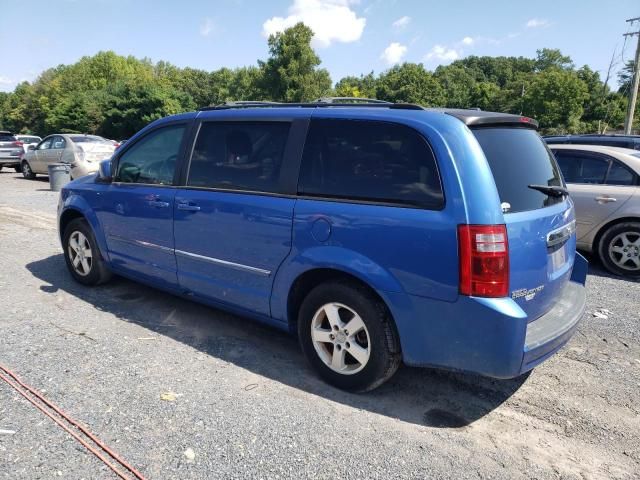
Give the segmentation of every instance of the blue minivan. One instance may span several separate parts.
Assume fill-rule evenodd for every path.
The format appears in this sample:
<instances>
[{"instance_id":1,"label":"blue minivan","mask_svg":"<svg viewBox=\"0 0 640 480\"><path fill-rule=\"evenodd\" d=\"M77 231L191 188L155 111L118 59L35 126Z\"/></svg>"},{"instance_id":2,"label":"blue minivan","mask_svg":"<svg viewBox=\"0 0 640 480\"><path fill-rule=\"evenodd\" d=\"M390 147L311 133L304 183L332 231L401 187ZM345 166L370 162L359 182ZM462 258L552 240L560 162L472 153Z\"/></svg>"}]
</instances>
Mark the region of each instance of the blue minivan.
<instances>
[{"instance_id":1,"label":"blue minivan","mask_svg":"<svg viewBox=\"0 0 640 480\"><path fill-rule=\"evenodd\" d=\"M292 104L238 102L161 119L141 130L108 161L102 162L98 173L75 180L62 189L58 211L60 236L71 276L84 285L105 283L113 273L296 333L309 363L329 384L351 391L371 390L393 375L402 360L406 365L435 367L476 373L497 378L511 378L523 374L558 351L571 338L585 309L586 260L576 253L574 208L555 160L537 132L537 122L527 117L473 110L429 109L409 104L324 102Z\"/></svg>"}]
</instances>

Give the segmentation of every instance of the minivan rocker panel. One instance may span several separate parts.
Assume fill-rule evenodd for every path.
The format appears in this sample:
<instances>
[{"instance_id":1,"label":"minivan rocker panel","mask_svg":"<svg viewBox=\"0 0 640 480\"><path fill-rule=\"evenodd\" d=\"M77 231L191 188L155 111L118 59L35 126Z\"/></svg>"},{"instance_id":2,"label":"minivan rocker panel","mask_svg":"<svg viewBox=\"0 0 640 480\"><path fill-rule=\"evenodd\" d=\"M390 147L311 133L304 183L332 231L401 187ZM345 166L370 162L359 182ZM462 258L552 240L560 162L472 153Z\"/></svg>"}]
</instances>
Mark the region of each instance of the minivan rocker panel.
<instances>
[{"instance_id":1,"label":"minivan rocker panel","mask_svg":"<svg viewBox=\"0 0 640 480\"><path fill-rule=\"evenodd\" d=\"M59 227L67 264L75 279L88 285L105 281L111 272L296 333L312 366L326 381L345 389L360 391L375 388L393 373L399 363L472 372L498 378L513 378L531 369L561 348L573 334L585 309L586 260L575 252L575 221L572 200L564 194L527 188L541 183L562 190L564 183L551 154L535 131L536 124L528 118L487 112L375 106L329 107L317 104L299 108L283 106L212 109L160 119L136 134L99 173L73 181L60 192Z\"/></svg>"}]
</instances>

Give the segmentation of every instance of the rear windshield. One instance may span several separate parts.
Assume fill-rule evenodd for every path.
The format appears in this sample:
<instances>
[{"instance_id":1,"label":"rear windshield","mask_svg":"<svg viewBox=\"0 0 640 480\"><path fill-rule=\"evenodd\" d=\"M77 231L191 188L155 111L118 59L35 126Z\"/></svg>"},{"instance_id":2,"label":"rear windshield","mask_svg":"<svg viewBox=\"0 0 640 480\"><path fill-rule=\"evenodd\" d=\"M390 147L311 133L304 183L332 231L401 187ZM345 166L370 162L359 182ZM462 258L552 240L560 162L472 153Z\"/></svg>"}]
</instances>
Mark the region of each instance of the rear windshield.
<instances>
[{"instance_id":1,"label":"rear windshield","mask_svg":"<svg viewBox=\"0 0 640 480\"><path fill-rule=\"evenodd\" d=\"M100 143L105 142L107 141L103 138L98 136L87 135L84 135L80 136L70 136L70 139L75 143Z\"/></svg>"},{"instance_id":2,"label":"rear windshield","mask_svg":"<svg viewBox=\"0 0 640 480\"><path fill-rule=\"evenodd\" d=\"M484 152L491 169L503 207L503 211L511 213L539 209L563 201L563 197L554 197L527 187L530 185L563 186L559 169L553 156L540 136L534 130L522 128L478 128L473 131Z\"/></svg>"},{"instance_id":3,"label":"rear windshield","mask_svg":"<svg viewBox=\"0 0 640 480\"><path fill-rule=\"evenodd\" d=\"M4 141L6 142L11 141L15 141L16 140L14 136L6 134L0 133L0 141Z\"/></svg>"},{"instance_id":4,"label":"rear windshield","mask_svg":"<svg viewBox=\"0 0 640 480\"><path fill-rule=\"evenodd\" d=\"M16 137L18 138L25 143L37 143L42 140L38 137L20 136L21 137Z\"/></svg>"}]
</instances>

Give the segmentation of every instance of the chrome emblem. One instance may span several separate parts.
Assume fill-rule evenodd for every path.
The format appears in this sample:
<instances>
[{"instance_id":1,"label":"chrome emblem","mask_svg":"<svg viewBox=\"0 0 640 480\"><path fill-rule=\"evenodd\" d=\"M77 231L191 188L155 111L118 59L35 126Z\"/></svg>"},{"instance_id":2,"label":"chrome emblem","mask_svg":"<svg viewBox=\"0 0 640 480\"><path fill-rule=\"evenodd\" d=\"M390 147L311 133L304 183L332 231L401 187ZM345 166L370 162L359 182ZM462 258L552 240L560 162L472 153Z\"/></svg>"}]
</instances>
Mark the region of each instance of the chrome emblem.
<instances>
[{"instance_id":1,"label":"chrome emblem","mask_svg":"<svg viewBox=\"0 0 640 480\"><path fill-rule=\"evenodd\" d=\"M536 294L544 289L544 285L541 285L531 289L521 289L513 291L511 296L513 300L524 297L526 301L532 300L536 295Z\"/></svg>"}]
</instances>

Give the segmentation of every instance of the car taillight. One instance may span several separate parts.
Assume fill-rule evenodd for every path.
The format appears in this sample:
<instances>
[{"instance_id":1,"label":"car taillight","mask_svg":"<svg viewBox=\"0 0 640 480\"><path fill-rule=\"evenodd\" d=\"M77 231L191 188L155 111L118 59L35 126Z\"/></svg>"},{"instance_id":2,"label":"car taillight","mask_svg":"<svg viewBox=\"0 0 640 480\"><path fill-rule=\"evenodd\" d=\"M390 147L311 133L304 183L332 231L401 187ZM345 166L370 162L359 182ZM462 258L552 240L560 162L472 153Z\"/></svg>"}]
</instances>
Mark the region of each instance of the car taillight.
<instances>
[{"instance_id":1,"label":"car taillight","mask_svg":"<svg viewBox=\"0 0 640 480\"><path fill-rule=\"evenodd\" d=\"M23 142L21 141L15 141L14 144L14 146L18 147L22 147L23 146Z\"/></svg>"},{"instance_id":2,"label":"car taillight","mask_svg":"<svg viewBox=\"0 0 640 480\"><path fill-rule=\"evenodd\" d=\"M509 283L509 254L507 234L505 225L458 225L458 234L460 270L460 279L459 288L461 294L466 295L484 297L503 297L508 295Z\"/></svg>"}]
</instances>

